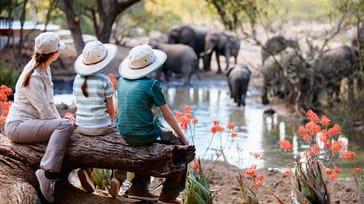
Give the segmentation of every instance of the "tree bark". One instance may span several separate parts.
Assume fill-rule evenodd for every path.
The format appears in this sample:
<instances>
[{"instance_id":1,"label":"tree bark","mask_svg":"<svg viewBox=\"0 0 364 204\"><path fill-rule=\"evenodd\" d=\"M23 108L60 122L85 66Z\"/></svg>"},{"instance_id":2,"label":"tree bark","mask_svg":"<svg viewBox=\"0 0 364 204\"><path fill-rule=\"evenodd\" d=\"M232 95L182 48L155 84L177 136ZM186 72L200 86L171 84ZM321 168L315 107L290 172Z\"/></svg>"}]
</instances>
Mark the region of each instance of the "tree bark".
<instances>
[{"instance_id":1,"label":"tree bark","mask_svg":"<svg viewBox=\"0 0 364 204\"><path fill-rule=\"evenodd\" d=\"M79 16L75 13L73 6L73 1L67 0L59 0L60 6L61 8L64 12L66 16L68 26L71 32L72 37L74 41L74 45L77 52L77 55L80 55L85 44L82 37L82 33L80 25L80 20Z\"/></svg>"},{"instance_id":2,"label":"tree bark","mask_svg":"<svg viewBox=\"0 0 364 204\"><path fill-rule=\"evenodd\" d=\"M74 169L82 167L90 167L112 169L121 169L131 172L137 172L141 174L157 177L165 177L171 174L182 171L195 156L195 147L191 145L187 146L169 145L154 143L148 146L137 147L129 145L116 133L98 137L89 137L80 135L75 133L70 140L64 160L62 174L66 175ZM4 203L40 203L43 201L37 192L39 192L39 187L34 173L39 167L40 160L46 147L46 143L28 144L11 143L5 136L0 134L0 197ZM71 185L67 179L62 179L57 183L55 197L56 203L131 203L134 201L123 198L113 199L109 197L87 193Z\"/></svg>"}]
</instances>

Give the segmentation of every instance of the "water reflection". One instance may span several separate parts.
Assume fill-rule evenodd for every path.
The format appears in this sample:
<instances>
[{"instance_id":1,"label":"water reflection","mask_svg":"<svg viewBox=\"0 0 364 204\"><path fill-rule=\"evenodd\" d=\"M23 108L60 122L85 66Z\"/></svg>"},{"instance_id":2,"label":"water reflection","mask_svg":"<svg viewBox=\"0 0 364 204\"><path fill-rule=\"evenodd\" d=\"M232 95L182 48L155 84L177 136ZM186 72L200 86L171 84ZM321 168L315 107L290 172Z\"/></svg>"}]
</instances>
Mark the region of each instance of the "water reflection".
<instances>
[{"instance_id":1,"label":"water reflection","mask_svg":"<svg viewBox=\"0 0 364 204\"><path fill-rule=\"evenodd\" d=\"M260 92L253 87L249 87L247 105L244 107L237 107L229 96L226 81L217 81L205 80L196 82L193 87L184 87L171 83L162 85L167 102L174 111L182 111L185 105L191 105L193 115L199 122L193 132L189 132L188 137L194 136L194 140L197 150L196 155L201 158L215 160L217 150L222 148L228 162L245 169L255 163L259 167L270 167L282 169L286 165L291 164L295 161L295 157L308 147L297 134L298 127L301 123L301 119L286 115L273 114L269 115L264 114L264 110L268 108L257 102L252 102L249 98ZM342 169L343 175L350 176L353 168L364 166L364 154L363 148L364 144L363 136L356 133L348 133L350 136L349 149L357 153L357 158L355 161L341 161L337 162L338 166ZM227 131L225 133L213 135L210 131L214 120L219 121L226 131L228 123L234 123L235 127L234 131L238 133L238 137L232 139ZM279 147L279 140L286 139L293 142L293 152L288 153L282 151ZM57 95L56 99L56 103L68 101L69 105L73 99L71 95ZM259 153L264 157L257 161L250 153ZM189 138L190 142L193 138Z\"/></svg>"}]
</instances>

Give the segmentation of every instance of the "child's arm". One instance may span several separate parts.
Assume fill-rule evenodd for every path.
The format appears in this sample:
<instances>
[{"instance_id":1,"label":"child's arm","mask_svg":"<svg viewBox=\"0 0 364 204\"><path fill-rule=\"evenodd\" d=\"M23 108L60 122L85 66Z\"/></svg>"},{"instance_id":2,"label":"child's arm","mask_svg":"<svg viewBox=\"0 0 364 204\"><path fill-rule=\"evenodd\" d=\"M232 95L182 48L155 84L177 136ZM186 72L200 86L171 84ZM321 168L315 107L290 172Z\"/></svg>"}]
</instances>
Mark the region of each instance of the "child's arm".
<instances>
[{"instance_id":1,"label":"child's arm","mask_svg":"<svg viewBox=\"0 0 364 204\"><path fill-rule=\"evenodd\" d=\"M188 145L188 142L178 124L175 118L173 113L167 104L160 106L160 109L162 113L164 118L167 122L172 128L174 131L179 137L182 140L183 144Z\"/></svg>"},{"instance_id":2,"label":"child's arm","mask_svg":"<svg viewBox=\"0 0 364 204\"><path fill-rule=\"evenodd\" d=\"M115 121L115 114L113 102L113 97L108 97L107 99L106 97L107 109L111 119L111 122L114 123Z\"/></svg>"}]
</instances>

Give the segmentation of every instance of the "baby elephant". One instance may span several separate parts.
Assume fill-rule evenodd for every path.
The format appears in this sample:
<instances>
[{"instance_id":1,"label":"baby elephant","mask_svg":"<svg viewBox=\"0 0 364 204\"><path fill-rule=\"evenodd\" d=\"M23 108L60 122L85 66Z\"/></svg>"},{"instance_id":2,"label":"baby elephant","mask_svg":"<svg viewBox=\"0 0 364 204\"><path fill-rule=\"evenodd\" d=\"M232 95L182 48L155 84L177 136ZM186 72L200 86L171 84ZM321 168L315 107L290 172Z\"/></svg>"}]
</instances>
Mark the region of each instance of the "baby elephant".
<instances>
[{"instance_id":1,"label":"baby elephant","mask_svg":"<svg viewBox=\"0 0 364 204\"><path fill-rule=\"evenodd\" d=\"M238 64L233 67L229 68L226 74L229 87L230 93L231 98L233 98L235 103L236 103L239 108L241 105L245 106L245 101L251 73L250 69L245 65L241 64Z\"/></svg>"}]
</instances>

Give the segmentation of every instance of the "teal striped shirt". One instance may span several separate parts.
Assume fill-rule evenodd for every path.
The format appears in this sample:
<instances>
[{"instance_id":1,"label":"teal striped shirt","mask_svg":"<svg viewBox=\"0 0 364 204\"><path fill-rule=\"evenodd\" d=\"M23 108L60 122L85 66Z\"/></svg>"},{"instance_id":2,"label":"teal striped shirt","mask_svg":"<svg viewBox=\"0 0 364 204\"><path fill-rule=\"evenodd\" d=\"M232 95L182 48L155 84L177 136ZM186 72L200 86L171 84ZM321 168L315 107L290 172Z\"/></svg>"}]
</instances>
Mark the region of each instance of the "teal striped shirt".
<instances>
[{"instance_id":1,"label":"teal striped shirt","mask_svg":"<svg viewBox=\"0 0 364 204\"><path fill-rule=\"evenodd\" d=\"M82 92L81 87L85 77L80 75L76 75L73 85L73 94L75 99L75 103L77 108L76 115L76 125L83 127L96 128L105 126L111 124L111 119L109 114L107 108L106 98L112 97L114 93L111 80L105 75L101 73L97 73L87 77L87 91L89 95L88 97L85 97Z\"/></svg>"},{"instance_id":2,"label":"teal striped shirt","mask_svg":"<svg viewBox=\"0 0 364 204\"><path fill-rule=\"evenodd\" d=\"M151 142L161 135L161 130L157 123L154 119L154 115L152 111L153 106L160 106L166 104L160 83L156 80L151 78L144 78L136 80L128 80L121 77L118 81L118 107L117 126L122 137L128 141L139 143Z\"/></svg>"}]
</instances>

